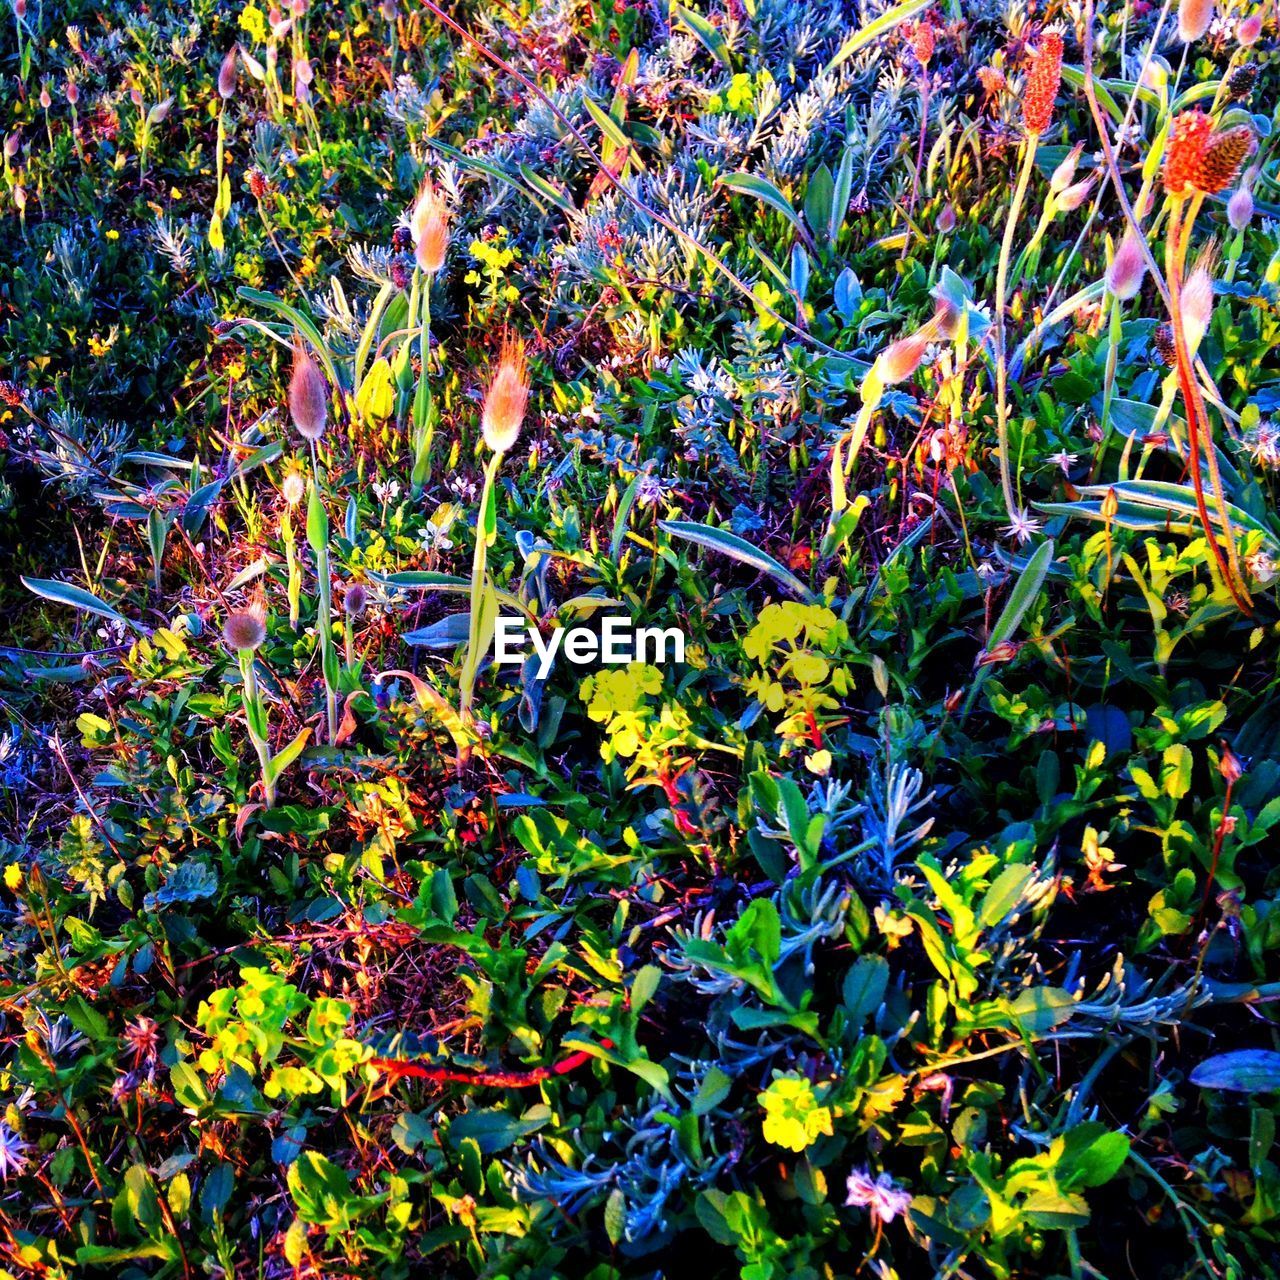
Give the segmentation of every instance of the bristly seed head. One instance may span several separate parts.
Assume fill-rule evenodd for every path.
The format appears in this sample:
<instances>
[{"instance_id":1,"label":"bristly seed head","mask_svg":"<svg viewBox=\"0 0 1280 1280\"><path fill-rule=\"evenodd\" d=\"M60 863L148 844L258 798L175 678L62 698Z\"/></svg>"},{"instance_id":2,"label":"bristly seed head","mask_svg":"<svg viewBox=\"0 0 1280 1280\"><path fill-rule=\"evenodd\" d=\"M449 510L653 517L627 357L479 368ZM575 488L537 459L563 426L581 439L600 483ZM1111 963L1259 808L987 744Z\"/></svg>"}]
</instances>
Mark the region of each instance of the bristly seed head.
<instances>
[{"instance_id":1,"label":"bristly seed head","mask_svg":"<svg viewBox=\"0 0 1280 1280\"><path fill-rule=\"evenodd\" d=\"M1181 199L1195 193L1215 194L1226 188L1235 178L1244 162L1257 146L1253 132L1246 124L1220 131L1215 130L1209 117L1198 109L1179 113L1175 119L1167 147L1163 170L1163 184L1168 194Z\"/></svg>"},{"instance_id":2,"label":"bristly seed head","mask_svg":"<svg viewBox=\"0 0 1280 1280\"><path fill-rule=\"evenodd\" d=\"M1145 254L1131 229L1125 235L1117 248L1107 271L1106 280L1107 289L1115 297L1123 301L1131 300L1140 291L1146 272Z\"/></svg>"},{"instance_id":3,"label":"bristly seed head","mask_svg":"<svg viewBox=\"0 0 1280 1280\"><path fill-rule=\"evenodd\" d=\"M1051 30L1043 33L1038 39L1036 51L1026 78L1023 99L1023 122L1028 135L1038 136L1046 132L1052 121L1055 100L1060 86L1064 48L1061 33Z\"/></svg>"},{"instance_id":4,"label":"bristly seed head","mask_svg":"<svg viewBox=\"0 0 1280 1280\"><path fill-rule=\"evenodd\" d=\"M1182 312L1186 339L1189 350L1194 355L1208 330L1212 314L1214 293L1212 273L1215 259L1215 247L1211 244L1201 254L1182 288Z\"/></svg>"},{"instance_id":5,"label":"bristly seed head","mask_svg":"<svg viewBox=\"0 0 1280 1280\"><path fill-rule=\"evenodd\" d=\"M410 229L417 264L427 274L432 276L439 272L444 263L449 241L448 208L443 198L428 178L424 183L411 214Z\"/></svg>"},{"instance_id":6,"label":"bristly seed head","mask_svg":"<svg viewBox=\"0 0 1280 1280\"><path fill-rule=\"evenodd\" d=\"M233 652L255 651L266 639L266 619L261 606L253 606L247 609L237 610L228 614L223 630L224 641Z\"/></svg>"},{"instance_id":7,"label":"bristly seed head","mask_svg":"<svg viewBox=\"0 0 1280 1280\"><path fill-rule=\"evenodd\" d=\"M498 363L485 396L482 414L482 430L487 446L496 453L505 453L513 447L518 438L526 410L529 388L523 340L506 336L503 342Z\"/></svg>"},{"instance_id":8,"label":"bristly seed head","mask_svg":"<svg viewBox=\"0 0 1280 1280\"><path fill-rule=\"evenodd\" d=\"M293 366L288 398L290 414L295 427L303 438L313 443L318 442L325 432L328 403L328 387L318 365L299 339L295 342Z\"/></svg>"},{"instance_id":9,"label":"bristly seed head","mask_svg":"<svg viewBox=\"0 0 1280 1280\"><path fill-rule=\"evenodd\" d=\"M1180 0L1178 11L1178 31L1180 39L1185 43L1191 43L1201 38L1208 29L1213 19L1215 7L1214 0Z\"/></svg>"},{"instance_id":10,"label":"bristly seed head","mask_svg":"<svg viewBox=\"0 0 1280 1280\"><path fill-rule=\"evenodd\" d=\"M362 583L352 582L346 588L343 598L343 605L344 611L349 617L358 618L364 614L368 605L368 590Z\"/></svg>"}]
</instances>

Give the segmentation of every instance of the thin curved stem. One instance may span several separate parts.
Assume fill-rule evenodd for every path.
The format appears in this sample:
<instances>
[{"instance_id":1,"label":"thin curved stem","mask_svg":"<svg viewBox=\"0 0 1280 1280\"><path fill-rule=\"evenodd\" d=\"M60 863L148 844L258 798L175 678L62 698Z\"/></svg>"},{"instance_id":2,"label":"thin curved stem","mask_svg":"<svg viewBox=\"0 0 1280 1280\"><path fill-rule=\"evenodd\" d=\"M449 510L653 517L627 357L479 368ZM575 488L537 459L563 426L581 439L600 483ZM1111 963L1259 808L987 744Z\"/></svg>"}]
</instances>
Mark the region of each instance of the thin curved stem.
<instances>
[{"instance_id":1,"label":"thin curved stem","mask_svg":"<svg viewBox=\"0 0 1280 1280\"><path fill-rule=\"evenodd\" d=\"M1039 134L1027 134L1025 153L1007 220L998 264L995 303L995 331L997 435L1001 484L1007 514L1012 522L1018 513L1013 487L1009 454L1007 389L1008 371L1005 325L1005 312L1010 258L1013 241L1034 164Z\"/></svg>"}]
</instances>

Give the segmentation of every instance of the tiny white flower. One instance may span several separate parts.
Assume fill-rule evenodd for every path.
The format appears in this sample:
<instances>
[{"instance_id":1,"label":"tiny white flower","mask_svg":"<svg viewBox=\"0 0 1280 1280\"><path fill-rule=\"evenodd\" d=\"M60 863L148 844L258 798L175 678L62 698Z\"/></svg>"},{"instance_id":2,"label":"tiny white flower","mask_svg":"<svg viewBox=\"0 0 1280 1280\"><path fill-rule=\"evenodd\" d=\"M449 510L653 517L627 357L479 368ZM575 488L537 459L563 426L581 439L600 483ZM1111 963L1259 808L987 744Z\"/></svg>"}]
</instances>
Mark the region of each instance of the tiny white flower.
<instances>
[{"instance_id":1,"label":"tiny white flower","mask_svg":"<svg viewBox=\"0 0 1280 1280\"><path fill-rule=\"evenodd\" d=\"M1013 514L1010 524L1002 530L1005 536L1015 541L1021 545L1029 541L1042 527L1042 522L1028 513L1025 509Z\"/></svg>"}]
</instances>

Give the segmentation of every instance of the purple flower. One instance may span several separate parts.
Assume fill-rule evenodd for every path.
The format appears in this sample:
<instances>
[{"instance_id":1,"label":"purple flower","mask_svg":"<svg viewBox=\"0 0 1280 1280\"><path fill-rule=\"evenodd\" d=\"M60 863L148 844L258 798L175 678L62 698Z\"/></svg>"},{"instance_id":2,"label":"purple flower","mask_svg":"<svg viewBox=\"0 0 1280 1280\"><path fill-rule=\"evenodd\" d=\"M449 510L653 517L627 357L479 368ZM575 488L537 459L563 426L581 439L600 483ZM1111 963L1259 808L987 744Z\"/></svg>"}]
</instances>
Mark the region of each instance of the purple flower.
<instances>
[{"instance_id":1,"label":"purple flower","mask_svg":"<svg viewBox=\"0 0 1280 1280\"><path fill-rule=\"evenodd\" d=\"M906 1213L913 1199L910 1192L897 1186L889 1174L883 1172L873 1179L867 1170L853 1170L848 1176L846 1206L868 1208L874 1220L884 1224L890 1223L897 1217Z\"/></svg>"},{"instance_id":2,"label":"purple flower","mask_svg":"<svg viewBox=\"0 0 1280 1280\"><path fill-rule=\"evenodd\" d=\"M7 1123L0 1121L0 1179L7 1182L11 1174L20 1173L26 1164L28 1145Z\"/></svg>"}]
</instances>

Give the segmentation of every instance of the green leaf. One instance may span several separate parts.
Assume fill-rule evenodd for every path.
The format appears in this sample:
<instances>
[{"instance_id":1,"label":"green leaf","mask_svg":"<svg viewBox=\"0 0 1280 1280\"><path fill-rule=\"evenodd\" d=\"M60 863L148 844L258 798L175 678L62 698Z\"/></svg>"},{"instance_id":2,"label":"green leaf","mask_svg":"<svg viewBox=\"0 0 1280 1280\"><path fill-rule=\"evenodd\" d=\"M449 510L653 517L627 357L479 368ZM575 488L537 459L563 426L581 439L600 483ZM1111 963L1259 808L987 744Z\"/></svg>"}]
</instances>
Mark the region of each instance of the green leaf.
<instances>
[{"instance_id":1,"label":"green leaf","mask_svg":"<svg viewBox=\"0 0 1280 1280\"><path fill-rule=\"evenodd\" d=\"M137 630L137 625L131 622L111 606L92 593L74 585L54 580L29 578L22 575L21 580L24 586L35 594L51 601L67 605L78 610L123 623Z\"/></svg>"},{"instance_id":2,"label":"green leaf","mask_svg":"<svg viewBox=\"0 0 1280 1280\"><path fill-rule=\"evenodd\" d=\"M805 584L773 558L731 532L701 523L686 521L659 521L659 527L670 535L719 552L769 575L802 599L812 603L816 598Z\"/></svg>"},{"instance_id":3,"label":"green leaf","mask_svg":"<svg viewBox=\"0 0 1280 1280\"><path fill-rule=\"evenodd\" d=\"M878 1010L883 1002L889 979L889 965L882 956L868 954L858 958L845 976L842 989L842 999L851 1023L855 1028L859 1027Z\"/></svg>"},{"instance_id":4,"label":"green leaf","mask_svg":"<svg viewBox=\"0 0 1280 1280\"><path fill-rule=\"evenodd\" d=\"M1191 1082L1200 1087L1235 1092L1254 1093L1280 1091L1280 1052L1263 1049L1244 1049L1216 1055L1199 1064L1191 1073Z\"/></svg>"},{"instance_id":5,"label":"green leaf","mask_svg":"<svg viewBox=\"0 0 1280 1280\"><path fill-rule=\"evenodd\" d=\"M582 98L583 106L607 139L618 149L629 153L632 147L631 141L616 121L585 93Z\"/></svg>"},{"instance_id":6,"label":"green leaf","mask_svg":"<svg viewBox=\"0 0 1280 1280\"><path fill-rule=\"evenodd\" d=\"M675 8L676 16L695 36L711 54L732 71L733 65L731 55L727 44L720 32L708 18L685 7L677 4Z\"/></svg>"},{"instance_id":7,"label":"green leaf","mask_svg":"<svg viewBox=\"0 0 1280 1280\"><path fill-rule=\"evenodd\" d=\"M855 32L840 48L824 70L824 74L829 73L862 49L883 36L898 25L929 7L933 0L904 0Z\"/></svg>"},{"instance_id":8,"label":"green leaf","mask_svg":"<svg viewBox=\"0 0 1280 1280\"><path fill-rule=\"evenodd\" d=\"M993 627L987 645L989 651L1011 639L1028 610L1038 597L1051 564L1054 552L1054 541L1047 538L1036 550L1025 564L999 618ZM967 716L991 670L991 666L983 666L975 673L965 704L961 719Z\"/></svg>"},{"instance_id":9,"label":"green leaf","mask_svg":"<svg viewBox=\"0 0 1280 1280\"><path fill-rule=\"evenodd\" d=\"M986 927L996 925L1006 918L1020 900L1026 887L1034 875L1033 868L1019 863L1005 868L992 884L984 896L978 911L979 922Z\"/></svg>"},{"instance_id":10,"label":"green leaf","mask_svg":"<svg viewBox=\"0 0 1280 1280\"><path fill-rule=\"evenodd\" d=\"M283 773L297 758L305 747L309 739L311 731L310 727L304 727L294 738L290 743L270 758L267 768L268 777L273 784Z\"/></svg>"},{"instance_id":11,"label":"green leaf","mask_svg":"<svg viewBox=\"0 0 1280 1280\"><path fill-rule=\"evenodd\" d=\"M789 201L775 185L758 175L746 173L733 173L720 176L719 183L741 194L750 196L767 204L785 216L808 247L816 252L816 246L801 218Z\"/></svg>"}]
</instances>

